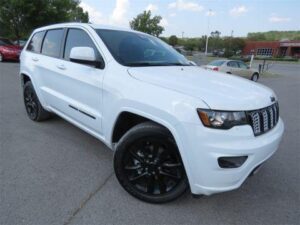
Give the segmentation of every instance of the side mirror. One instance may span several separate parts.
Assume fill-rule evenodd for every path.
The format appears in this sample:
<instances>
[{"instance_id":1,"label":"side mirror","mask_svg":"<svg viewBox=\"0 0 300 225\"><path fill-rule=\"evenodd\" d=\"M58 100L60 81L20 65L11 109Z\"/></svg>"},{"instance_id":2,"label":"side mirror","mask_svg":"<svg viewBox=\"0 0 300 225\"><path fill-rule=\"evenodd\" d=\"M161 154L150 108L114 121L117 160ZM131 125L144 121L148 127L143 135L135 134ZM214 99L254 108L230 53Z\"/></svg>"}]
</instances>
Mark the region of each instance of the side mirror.
<instances>
[{"instance_id":1,"label":"side mirror","mask_svg":"<svg viewBox=\"0 0 300 225\"><path fill-rule=\"evenodd\" d=\"M101 59L101 61L97 61L95 52L93 48L89 47L74 47L71 49L70 56L70 61L73 62L87 65L96 66L94 67L103 69L104 67L104 63Z\"/></svg>"},{"instance_id":2,"label":"side mirror","mask_svg":"<svg viewBox=\"0 0 300 225\"><path fill-rule=\"evenodd\" d=\"M197 64L193 61L189 61L189 64L193 66L197 66Z\"/></svg>"}]
</instances>

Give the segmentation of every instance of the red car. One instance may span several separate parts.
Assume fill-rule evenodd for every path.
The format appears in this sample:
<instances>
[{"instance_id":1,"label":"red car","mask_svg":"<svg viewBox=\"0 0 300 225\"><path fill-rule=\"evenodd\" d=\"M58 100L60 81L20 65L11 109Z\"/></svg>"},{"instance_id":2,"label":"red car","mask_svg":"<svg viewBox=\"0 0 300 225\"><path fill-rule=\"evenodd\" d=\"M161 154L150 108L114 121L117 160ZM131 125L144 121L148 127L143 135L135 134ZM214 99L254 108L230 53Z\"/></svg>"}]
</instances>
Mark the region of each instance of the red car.
<instances>
[{"instance_id":1,"label":"red car","mask_svg":"<svg viewBox=\"0 0 300 225\"><path fill-rule=\"evenodd\" d=\"M14 44L9 40L4 38L0 38L0 62L2 62L4 60L19 60L19 58L22 48L19 46Z\"/></svg>"}]
</instances>

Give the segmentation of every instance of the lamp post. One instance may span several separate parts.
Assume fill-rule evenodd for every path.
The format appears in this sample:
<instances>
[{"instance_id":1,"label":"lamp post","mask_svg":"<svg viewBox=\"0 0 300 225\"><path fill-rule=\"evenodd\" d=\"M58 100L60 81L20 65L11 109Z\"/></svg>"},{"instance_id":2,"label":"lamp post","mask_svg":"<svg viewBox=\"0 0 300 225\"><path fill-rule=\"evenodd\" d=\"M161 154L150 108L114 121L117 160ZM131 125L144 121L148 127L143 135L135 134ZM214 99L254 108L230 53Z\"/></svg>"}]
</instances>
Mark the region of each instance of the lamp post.
<instances>
[{"instance_id":1,"label":"lamp post","mask_svg":"<svg viewBox=\"0 0 300 225\"><path fill-rule=\"evenodd\" d=\"M208 20L207 31L206 42L205 55L207 55L208 48L208 44L209 32L209 28L210 18L209 18L211 14L211 11L213 10L209 9L209 11L207 15L208 15Z\"/></svg>"}]
</instances>

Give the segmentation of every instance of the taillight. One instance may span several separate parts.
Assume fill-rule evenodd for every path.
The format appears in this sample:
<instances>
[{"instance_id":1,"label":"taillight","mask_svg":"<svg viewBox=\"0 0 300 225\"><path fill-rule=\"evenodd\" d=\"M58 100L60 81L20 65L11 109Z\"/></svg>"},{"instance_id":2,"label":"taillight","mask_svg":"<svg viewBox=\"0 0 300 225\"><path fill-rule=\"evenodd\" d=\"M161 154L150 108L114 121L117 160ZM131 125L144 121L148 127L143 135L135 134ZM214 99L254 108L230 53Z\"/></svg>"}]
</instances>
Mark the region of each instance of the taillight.
<instances>
[{"instance_id":1,"label":"taillight","mask_svg":"<svg viewBox=\"0 0 300 225\"><path fill-rule=\"evenodd\" d=\"M220 69L218 67L214 67L213 69L214 71L218 71Z\"/></svg>"}]
</instances>

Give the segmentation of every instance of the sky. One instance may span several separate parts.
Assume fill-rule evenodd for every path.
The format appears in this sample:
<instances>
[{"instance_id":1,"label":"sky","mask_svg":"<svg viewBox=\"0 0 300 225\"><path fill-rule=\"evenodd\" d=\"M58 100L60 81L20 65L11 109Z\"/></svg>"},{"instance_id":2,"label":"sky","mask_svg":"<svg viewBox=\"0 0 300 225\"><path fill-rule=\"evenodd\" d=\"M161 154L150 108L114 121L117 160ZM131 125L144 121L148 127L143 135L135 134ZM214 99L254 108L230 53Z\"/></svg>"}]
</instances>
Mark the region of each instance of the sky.
<instances>
[{"instance_id":1,"label":"sky","mask_svg":"<svg viewBox=\"0 0 300 225\"><path fill-rule=\"evenodd\" d=\"M246 36L250 32L261 32L273 30L283 31L292 30L300 30L300 0L205 0L81 0L80 6L89 13L90 22L98 24L110 25L122 27L129 27L129 22L137 15L145 10L151 10L152 14L162 16L161 24L166 29L161 36L166 36L175 35L179 37L199 37L213 31L217 30L221 32L221 36L228 36L232 34L235 36Z\"/></svg>"}]
</instances>

